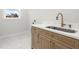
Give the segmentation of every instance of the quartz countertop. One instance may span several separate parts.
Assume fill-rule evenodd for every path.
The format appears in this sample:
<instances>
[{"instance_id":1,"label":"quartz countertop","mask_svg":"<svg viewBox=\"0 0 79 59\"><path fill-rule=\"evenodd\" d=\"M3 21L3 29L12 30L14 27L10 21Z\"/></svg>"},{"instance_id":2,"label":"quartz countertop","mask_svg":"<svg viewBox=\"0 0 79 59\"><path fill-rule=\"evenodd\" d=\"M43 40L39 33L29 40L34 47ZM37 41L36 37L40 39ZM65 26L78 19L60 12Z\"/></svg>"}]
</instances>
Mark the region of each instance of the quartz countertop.
<instances>
[{"instance_id":1,"label":"quartz countertop","mask_svg":"<svg viewBox=\"0 0 79 59\"><path fill-rule=\"evenodd\" d=\"M78 32L74 33L71 33L60 31L52 29L46 28L46 26L52 26L52 25L40 24L33 24L32 26L46 30L60 34L66 36L77 39L79 39L79 29L74 29ZM59 27L58 25L57 27ZM54 26L54 25L53 24L53 26Z\"/></svg>"}]
</instances>

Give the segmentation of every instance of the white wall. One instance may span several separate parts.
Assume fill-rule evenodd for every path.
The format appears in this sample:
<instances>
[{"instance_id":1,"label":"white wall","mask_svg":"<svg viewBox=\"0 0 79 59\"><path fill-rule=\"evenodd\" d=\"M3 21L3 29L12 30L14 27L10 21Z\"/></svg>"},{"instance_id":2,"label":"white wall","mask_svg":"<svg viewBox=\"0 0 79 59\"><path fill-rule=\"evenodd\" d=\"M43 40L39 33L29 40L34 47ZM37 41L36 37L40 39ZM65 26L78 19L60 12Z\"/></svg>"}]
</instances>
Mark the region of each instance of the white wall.
<instances>
[{"instance_id":1,"label":"white wall","mask_svg":"<svg viewBox=\"0 0 79 59\"><path fill-rule=\"evenodd\" d=\"M28 31L26 32L30 32L32 21L33 23L34 18L38 19L37 20L37 23L48 24L53 24L51 25L55 24L53 25L59 25L60 24L60 20L56 20L56 15L57 17L58 12L62 12L64 16L64 22L67 24L72 24L73 29L74 28L78 28L79 30L79 10L77 9L66 9L68 10L64 9L65 10L61 9L22 9L21 12L21 19L4 19L4 18L0 16L0 32L0 36L11 34L23 32ZM1 9L0 11L0 15L1 15L2 11Z\"/></svg>"},{"instance_id":2,"label":"white wall","mask_svg":"<svg viewBox=\"0 0 79 59\"><path fill-rule=\"evenodd\" d=\"M72 24L72 28L78 28L79 29L78 25L79 27L79 9L30 9L29 12L31 24L33 22L34 18L37 18L37 23L49 24L53 24L52 25L54 24L57 25L55 24L59 25L61 20L56 20L56 17L59 12L62 12L64 17L64 23L68 25L68 24Z\"/></svg>"},{"instance_id":3,"label":"white wall","mask_svg":"<svg viewBox=\"0 0 79 59\"><path fill-rule=\"evenodd\" d=\"M18 33L28 31L29 29L28 30L29 23L29 19L28 10L24 9L22 9L21 12L21 18L19 19L4 19L4 18L0 16L0 36L4 36L5 35ZM0 12L0 14L4 11L1 9Z\"/></svg>"}]
</instances>

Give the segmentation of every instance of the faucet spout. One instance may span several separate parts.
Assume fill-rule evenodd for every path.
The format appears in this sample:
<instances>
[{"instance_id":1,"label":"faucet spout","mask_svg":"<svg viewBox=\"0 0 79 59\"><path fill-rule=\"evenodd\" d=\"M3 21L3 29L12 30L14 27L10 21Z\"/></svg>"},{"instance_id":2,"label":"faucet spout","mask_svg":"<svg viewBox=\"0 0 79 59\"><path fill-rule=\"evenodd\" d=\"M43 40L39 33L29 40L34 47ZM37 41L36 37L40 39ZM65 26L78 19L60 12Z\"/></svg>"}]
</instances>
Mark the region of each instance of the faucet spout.
<instances>
[{"instance_id":1,"label":"faucet spout","mask_svg":"<svg viewBox=\"0 0 79 59\"><path fill-rule=\"evenodd\" d=\"M57 21L60 14L61 16L61 27L65 27L64 26L63 14L62 13L58 13L58 15L57 15L56 19Z\"/></svg>"}]
</instances>

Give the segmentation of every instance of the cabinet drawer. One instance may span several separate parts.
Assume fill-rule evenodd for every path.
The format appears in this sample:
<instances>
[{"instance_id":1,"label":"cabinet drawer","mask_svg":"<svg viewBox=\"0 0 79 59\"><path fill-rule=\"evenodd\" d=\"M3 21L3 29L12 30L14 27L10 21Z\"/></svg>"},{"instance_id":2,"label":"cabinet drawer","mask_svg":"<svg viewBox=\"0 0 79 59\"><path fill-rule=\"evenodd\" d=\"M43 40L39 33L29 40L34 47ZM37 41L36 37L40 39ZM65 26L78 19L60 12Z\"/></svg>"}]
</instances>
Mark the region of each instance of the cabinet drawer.
<instances>
[{"instance_id":1,"label":"cabinet drawer","mask_svg":"<svg viewBox=\"0 0 79 59\"><path fill-rule=\"evenodd\" d=\"M55 37L55 41L59 42L66 46L70 48L75 48L75 39L68 37L58 34L56 34Z\"/></svg>"},{"instance_id":2,"label":"cabinet drawer","mask_svg":"<svg viewBox=\"0 0 79 59\"><path fill-rule=\"evenodd\" d=\"M53 32L51 32L46 30L40 29L39 31L39 35L41 35L51 39L55 37Z\"/></svg>"},{"instance_id":3,"label":"cabinet drawer","mask_svg":"<svg viewBox=\"0 0 79 59\"><path fill-rule=\"evenodd\" d=\"M69 47L65 46L62 44L58 42L56 42L55 45L55 49L69 49Z\"/></svg>"}]
</instances>

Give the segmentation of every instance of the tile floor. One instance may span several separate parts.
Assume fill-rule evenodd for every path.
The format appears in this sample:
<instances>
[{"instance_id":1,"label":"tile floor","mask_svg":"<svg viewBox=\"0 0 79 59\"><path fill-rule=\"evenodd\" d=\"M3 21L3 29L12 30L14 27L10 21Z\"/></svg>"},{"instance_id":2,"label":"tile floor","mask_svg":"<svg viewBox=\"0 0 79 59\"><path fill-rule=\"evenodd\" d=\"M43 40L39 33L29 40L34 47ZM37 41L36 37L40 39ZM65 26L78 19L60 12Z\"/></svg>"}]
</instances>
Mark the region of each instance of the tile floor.
<instances>
[{"instance_id":1,"label":"tile floor","mask_svg":"<svg viewBox=\"0 0 79 59\"><path fill-rule=\"evenodd\" d=\"M31 39L30 35L24 34L22 35L20 35L8 38L0 39L0 49L30 49L31 47Z\"/></svg>"}]
</instances>

